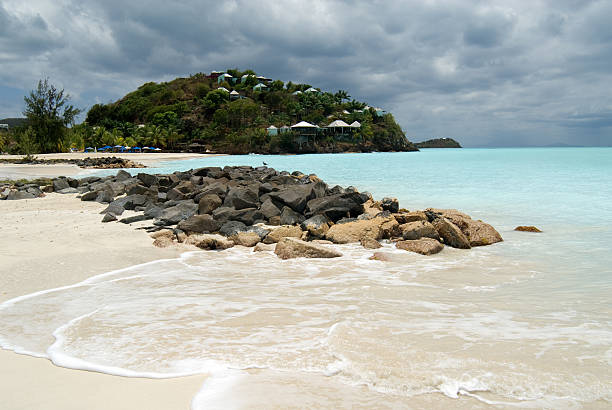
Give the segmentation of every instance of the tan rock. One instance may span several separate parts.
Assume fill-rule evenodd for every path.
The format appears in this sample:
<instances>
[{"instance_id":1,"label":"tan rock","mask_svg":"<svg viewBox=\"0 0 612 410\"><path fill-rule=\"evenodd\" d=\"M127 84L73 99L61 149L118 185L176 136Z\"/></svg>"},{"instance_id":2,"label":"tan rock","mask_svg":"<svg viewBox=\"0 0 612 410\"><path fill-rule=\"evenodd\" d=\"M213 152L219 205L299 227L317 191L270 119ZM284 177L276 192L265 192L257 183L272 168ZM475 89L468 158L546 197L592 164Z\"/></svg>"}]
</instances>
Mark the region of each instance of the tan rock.
<instances>
[{"instance_id":1,"label":"tan rock","mask_svg":"<svg viewBox=\"0 0 612 410\"><path fill-rule=\"evenodd\" d=\"M382 207L380 201L374 201L373 199L369 199L363 204L364 208L364 213L369 215L373 217L377 215L378 213L382 212Z\"/></svg>"},{"instance_id":2,"label":"tan rock","mask_svg":"<svg viewBox=\"0 0 612 410\"><path fill-rule=\"evenodd\" d=\"M275 244L265 244L262 242L260 242L256 244L253 250L254 250L254 252L275 251Z\"/></svg>"},{"instance_id":3,"label":"tan rock","mask_svg":"<svg viewBox=\"0 0 612 410\"><path fill-rule=\"evenodd\" d=\"M303 241L292 237L283 237L276 245L275 252L278 257L282 259L286 259L302 257L311 258L330 258L341 257L343 254L330 247Z\"/></svg>"},{"instance_id":4,"label":"tan rock","mask_svg":"<svg viewBox=\"0 0 612 410\"><path fill-rule=\"evenodd\" d=\"M542 231L540 229L534 226L518 226L513 230L518 231L526 232L541 233Z\"/></svg>"},{"instance_id":5,"label":"tan rock","mask_svg":"<svg viewBox=\"0 0 612 410\"><path fill-rule=\"evenodd\" d=\"M368 237L377 240L382 239L386 233L393 229L394 225L393 223L394 219L390 217L386 218L379 217L368 220L361 220L335 225L330 228L325 237L332 242L339 244L358 242L363 238Z\"/></svg>"},{"instance_id":6,"label":"tan rock","mask_svg":"<svg viewBox=\"0 0 612 410\"><path fill-rule=\"evenodd\" d=\"M393 214L398 223L402 225L408 223L418 221L429 221L425 213L421 211L415 211L413 212L402 212Z\"/></svg>"},{"instance_id":7,"label":"tan rock","mask_svg":"<svg viewBox=\"0 0 612 410\"><path fill-rule=\"evenodd\" d=\"M194 245L201 249L210 250L221 250L230 248L234 246L234 242L221 235L213 234L199 234L190 236L183 242L186 244Z\"/></svg>"},{"instance_id":8,"label":"tan rock","mask_svg":"<svg viewBox=\"0 0 612 410\"><path fill-rule=\"evenodd\" d=\"M381 224L382 234L382 239L389 239L400 236L401 232L399 227L400 225L392 215L389 219Z\"/></svg>"},{"instance_id":9,"label":"tan rock","mask_svg":"<svg viewBox=\"0 0 612 410\"><path fill-rule=\"evenodd\" d=\"M165 236L160 236L153 241L153 245L160 248L166 248L172 246L174 243L171 237Z\"/></svg>"},{"instance_id":10,"label":"tan rock","mask_svg":"<svg viewBox=\"0 0 612 410\"><path fill-rule=\"evenodd\" d=\"M432 224L446 245L457 248L464 249L470 249L471 247L470 243L468 239L459 228L447 219L443 217L439 217L433 221Z\"/></svg>"},{"instance_id":11,"label":"tan rock","mask_svg":"<svg viewBox=\"0 0 612 410\"><path fill-rule=\"evenodd\" d=\"M269 218L269 225L275 226L279 226L280 224L280 215L276 216L274 216Z\"/></svg>"},{"instance_id":12,"label":"tan rock","mask_svg":"<svg viewBox=\"0 0 612 410\"><path fill-rule=\"evenodd\" d=\"M439 240L439 235L434 226L430 223L422 220L417 220L419 221L410 222L400 225L399 228L400 229L402 238L406 240L415 240L424 237L433 238L431 239Z\"/></svg>"},{"instance_id":13,"label":"tan rock","mask_svg":"<svg viewBox=\"0 0 612 410\"><path fill-rule=\"evenodd\" d=\"M452 209L437 209L431 208L427 210L442 216L447 219L460 229L464 235L469 239L470 246L481 246L488 245L499 242L503 240L501 236L491 225L479 220L474 220L468 215L462 212Z\"/></svg>"},{"instance_id":14,"label":"tan rock","mask_svg":"<svg viewBox=\"0 0 612 410\"><path fill-rule=\"evenodd\" d=\"M434 239L428 238L422 238L415 240L410 240L398 241L396 244L396 248L418 253L424 255L429 255L439 253L444 247L441 243Z\"/></svg>"},{"instance_id":15,"label":"tan rock","mask_svg":"<svg viewBox=\"0 0 612 410\"><path fill-rule=\"evenodd\" d=\"M334 243L332 242L327 240L315 239L316 240L312 240L312 244L313 243L324 245L331 245Z\"/></svg>"},{"instance_id":16,"label":"tan rock","mask_svg":"<svg viewBox=\"0 0 612 410\"><path fill-rule=\"evenodd\" d=\"M167 229L163 229L158 231L151 234L150 237L154 239L162 238L166 237L167 238L174 239L175 235L174 235L173 231Z\"/></svg>"},{"instance_id":17,"label":"tan rock","mask_svg":"<svg viewBox=\"0 0 612 410\"><path fill-rule=\"evenodd\" d=\"M248 247L253 247L261 241L260 236L254 232L238 232L237 234L230 237L229 239L235 243L233 244Z\"/></svg>"},{"instance_id":18,"label":"tan rock","mask_svg":"<svg viewBox=\"0 0 612 410\"><path fill-rule=\"evenodd\" d=\"M280 241L280 239L287 237L302 238L302 229L298 226L294 226L284 225L286 226L281 226L271 231L265 238L263 242L267 244L276 243Z\"/></svg>"},{"instance_id":19,"label":"tan rock","mask_svg":"<svg viewBox=\"0 0 612 410\"><path fill-rule=\"evenodd\" d=\"M377 249L382 247L382 246L379 241L376 240L369 237L364 237L360 239L360 243L364 248L369 249Z\"/></svg>"}]
</instances>

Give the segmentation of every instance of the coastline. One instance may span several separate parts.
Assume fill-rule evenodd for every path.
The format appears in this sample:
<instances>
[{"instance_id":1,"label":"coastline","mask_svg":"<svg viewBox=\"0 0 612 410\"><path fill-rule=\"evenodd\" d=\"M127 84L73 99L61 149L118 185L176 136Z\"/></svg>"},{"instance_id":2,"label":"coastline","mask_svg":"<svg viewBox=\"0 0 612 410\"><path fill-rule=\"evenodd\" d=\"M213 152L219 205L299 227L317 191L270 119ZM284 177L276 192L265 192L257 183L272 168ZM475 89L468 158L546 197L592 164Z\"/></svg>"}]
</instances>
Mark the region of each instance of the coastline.
<instances>
[{"instance_id":1,"label":"coastline","mask_svg":"<svg viewBox=\"0 0 612 410\"><path fill-rule=\"evenodd\" d=\"M144 231L136 230L128 224L100 224L102 204L76 200L73 195L52 194L42 198L28 200L0 202L0 225L3 233L0 237L0 255L3 262L0 266L0 302L41 290L72 284L102 273L165 258L175 258L189 249L185 247L157 248L151 245L152 240ZM189 402L202 385L205 375L159 380L120 377L99 373L57 367L48 360L17 354L11 351L0 349L0 365L4 370L0 379L0 394L5 409L81 409L85 402L90 409L121 409L144 408L152 409L189 408Z\"/></svg>"},{"instance_id":2,"label":"coastline","mask_svg":"<svg viewBox=\"0 0 612 410\"><path fill-rule=\"evenodd\" d=\"M128 159L142 164L148 167L155 167L161 162L203 158L224 155L226 154L165 153L103 153L99 152L91 153L75 152L77 153L61 153L43 154L35 155L36 158L46 160L58 160L65 159L76 160L88 158L99 158L116 157L124 159ZM0 180L5 179L15 180L18 179L30 179L43 177L47 177L51 178L61 176L85 176L100 169L94 169L80 168L73 164L49 164L41 165L19 164L0 163ZM0 155L0 160L5 159L21 159L24 155Z\"/></svg>"}]
</instances>

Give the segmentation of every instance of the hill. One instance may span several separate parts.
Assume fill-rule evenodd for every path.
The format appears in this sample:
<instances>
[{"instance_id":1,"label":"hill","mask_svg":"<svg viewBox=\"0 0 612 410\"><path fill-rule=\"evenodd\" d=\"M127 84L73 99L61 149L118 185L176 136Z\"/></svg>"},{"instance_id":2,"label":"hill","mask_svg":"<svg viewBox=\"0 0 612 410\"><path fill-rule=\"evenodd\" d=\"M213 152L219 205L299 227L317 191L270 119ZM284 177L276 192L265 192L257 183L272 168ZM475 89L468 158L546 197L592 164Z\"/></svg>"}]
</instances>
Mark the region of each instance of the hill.
<instances>
[{"instance_id":1,"label":"hill","mask_svg":"<svg viewBox=\"0 0 612 410\"><path fill-rule=\"evenodd\" d=\"M419 148L462 148L460 144L455 140L451 138L438 138L432 139L426 141L415 143L415 146Z\"/></svg>"},{"instance_id":2,"label":"hill","mask_svg":"<svg viewBox=\"0 0 612 410\"><path fill-rule=\"evenodd\" d=\"M27 123L27 119L25 118L6 118L4 119L0 119L0 124L8 124L11 129L23 126Z\"/></svg>"},{"instance_id":3,"label":"hill","mask_svg":"<svg viewBox=\"0 0 612 410\"><path fill-rule=\"evenodd\" d=\"M235 153L287 153L369 151L414 151L419 150L407 140L404 133L391 114L350 98L347 92L341 90L335 93L325 92L306 84L285 83L258 75L251 70L239 71L234 69L210 74L201 73L163 83L147 83L115 102L108 104L96 104L87 112L86 125L95 127L95 132L84 130L85 144L95 146L106 142L111 145L111 137L103 132L136 144L153 145L173 149Z\"/></svg>"}]
</instances>

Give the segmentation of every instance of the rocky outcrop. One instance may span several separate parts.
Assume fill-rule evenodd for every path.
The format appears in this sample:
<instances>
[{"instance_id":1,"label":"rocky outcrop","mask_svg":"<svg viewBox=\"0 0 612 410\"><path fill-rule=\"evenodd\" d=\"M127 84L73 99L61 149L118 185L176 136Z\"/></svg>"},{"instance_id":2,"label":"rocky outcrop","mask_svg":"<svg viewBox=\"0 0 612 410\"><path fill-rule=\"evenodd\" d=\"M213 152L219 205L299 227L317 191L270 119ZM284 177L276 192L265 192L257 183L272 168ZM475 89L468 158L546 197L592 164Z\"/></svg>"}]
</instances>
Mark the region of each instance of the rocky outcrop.
<instances>
[{"instance_id":1,"label":"rocky outcrop","mask_svg":"<svg viewBox=\"0 0 612 410\"><path fill-rule=\"evenodd\" d=\"M418 149L427 148L462 148L460 144L455 140L451 138L435 138L437 139L432 139L421 142L418 142L414 144Z\"/></svg>"},{"instance_id":2,"label":"rocky outcrop","mask_svg":"<svg viewBox=\"0 0 612 410\"><path fill-rule=\"evenodd\" d=\"M303 257L310 258L330 258L341 257L342 253L328 246L322 245L300 240L296 238L285 237L276 244L275 253L280 259L287 259Z\"/></svg>"},{"instance_id":3,"label":"rocky outcrop","mask_svg":"<svg viewBox=\"0 0 612 410\"><path fill-rule=\"evenodd\" d=\"M436 209L430 208L425 211L429 214L428 215L436 216L441 216L446 219L459 228L464 235L468 240L470 246L481 246L493 244L503 240L500 234L490 225L478 220L474 220L468 215L453 209Z\"/></svg>"},{"instance_id":4,"label":"rocky outcrop","mask_svg":"<svg viewBox=\"0 0 612 410\"><path fill-rule=\"evenodd\" d=\"M370 238L374 240L379 240L383 238L385 231L384 225L387 224L392 223L392 218L384 218L379 217L369 220L359 220L335 225L331 227L325 235L325 238L333 242L333 243L342 244L358 242L363 238ZM397 221L393 220L397 225Z\"/></svg>"},{"instance_id":5,"label":"rocky outcrop","mask_svg":"<svg viewBox=\"0 0 612 410\"><path fill-rule=\"evenodd\" d=\"M406 240L414 240L419 239L424 237L431 238L437 240L441 239L435 227L431 223L421 220L417 220L419 221L410 222L400 225L399 228L400 229L402 238Z\"/></svg>"},{"instance_id":6,"label":"rocky outcrop","mask_svg":"<svg viewBox=\"0 0 612 410\"><path fill-rule=\"evenodd\" d=\"M541 233L542 231L540 229L534 226L518 226L513 230L518 231L524 232Z\"/></svg>"}]
</instances>

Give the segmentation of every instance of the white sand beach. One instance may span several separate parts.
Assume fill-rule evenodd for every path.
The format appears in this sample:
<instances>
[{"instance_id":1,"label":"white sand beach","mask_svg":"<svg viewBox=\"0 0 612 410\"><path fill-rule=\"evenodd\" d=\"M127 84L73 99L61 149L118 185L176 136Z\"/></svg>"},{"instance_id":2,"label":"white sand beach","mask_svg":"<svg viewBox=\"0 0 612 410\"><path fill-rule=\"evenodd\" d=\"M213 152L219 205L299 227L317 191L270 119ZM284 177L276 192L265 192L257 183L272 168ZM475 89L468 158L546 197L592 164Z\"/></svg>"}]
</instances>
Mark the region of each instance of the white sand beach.
<instances>
[{"instance_id":1,"label":"white sand beach","mask_svg":"<svg viewBox=\"0 0 612 410\"><path fill-rule=\"evenodd\" d=\"M94 275L158 259L178 257L186 248L154 248L148 234L131 226L118 223L102 224L99 212L105 205L80 201L72 195L49 194L43 198L15 201L0 201L0 301L42 290L76 283ZM204 380L203 376L158 380L117 377L93 372L71 370L55 366L48 360L17 354L11 351L0 350L0 407L7 410L26 409L102 409L188 409L190 401Z\"/></svg>"},{"instance_id":2,"label":"white sand beach","mask_svg":"<svg viewBox=\"0 0 612 410\"><path fill-rule=\"evenodd\" d=\"M134 161L142 164L148 167L153 167L161 162L201 158L219 155L221 154L170 153L163 152L159 153L104 153L100 152L90 153L77 152L73 153L64 153L42 154L36 155L36 158L46 160L53 160L64 159L75 160L89 158L94 158L117 157ZM19 164L4 164L0 163L0 179L13 179L47 177L87 175L92 169L84 169L72 164L57 164L41 165ZM20 159L24 156L18 155L0 155L0 160L5 159Z\"/></svg>"}]
</instances>

